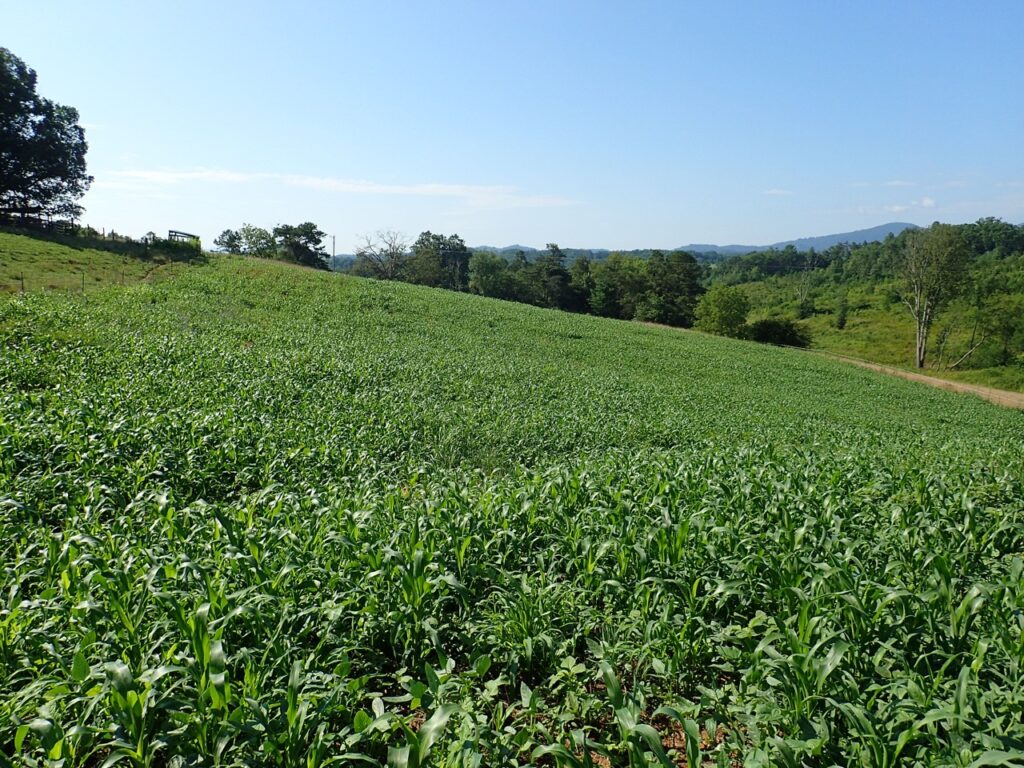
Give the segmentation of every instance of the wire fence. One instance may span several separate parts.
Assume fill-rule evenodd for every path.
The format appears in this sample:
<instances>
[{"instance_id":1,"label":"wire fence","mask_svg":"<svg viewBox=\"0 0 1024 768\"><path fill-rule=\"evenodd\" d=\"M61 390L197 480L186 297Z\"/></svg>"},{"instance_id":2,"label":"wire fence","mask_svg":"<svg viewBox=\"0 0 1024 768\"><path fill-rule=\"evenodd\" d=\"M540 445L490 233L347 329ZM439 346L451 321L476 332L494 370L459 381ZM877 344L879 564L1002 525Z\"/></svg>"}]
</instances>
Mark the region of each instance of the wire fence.
<instances>
[{"instance_id":1,"label":"wire fence","mask_svg":"<svg viewBox=\"0 0 1024 768\"><path fill-rule=\"evenodd\" d=\"M124 285L138 280L129 278L123 271L119 273L91 274L85 272L56 275L31 275L0 279L0 294L55 292L71 294L83 294L116 285Z\"/></svg>"}]
</instances>

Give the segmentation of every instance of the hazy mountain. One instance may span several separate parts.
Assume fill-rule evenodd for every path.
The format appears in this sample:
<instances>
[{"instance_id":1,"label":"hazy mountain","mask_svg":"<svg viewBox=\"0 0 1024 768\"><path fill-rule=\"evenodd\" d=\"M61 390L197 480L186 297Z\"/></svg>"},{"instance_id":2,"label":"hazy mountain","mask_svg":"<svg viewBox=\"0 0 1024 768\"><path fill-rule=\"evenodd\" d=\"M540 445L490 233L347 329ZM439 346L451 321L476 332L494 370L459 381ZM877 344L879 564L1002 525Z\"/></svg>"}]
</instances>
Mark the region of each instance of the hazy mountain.
<instances>
[{"instance_id":1,"label":"hazy mountain","mask_svg":"<svg viewBox=\"0 0 1024 768\"><path fill-rule=\"evenodd\" d=\"M700 252L714 252L733 254L739 254L771 248L780 249L792 244L798 251L805 251L811 248L820 251L841 243L857 243L881 241L889 234L896 235L908 228L917 228L913 224L902 222L892 222L871 228L842 233L802 238L774 243L766 246L756 246L734 245L720 246L701 244L693 244L681 247L680 250Z\"/></svg>"},{"instance_id":2,"label":"hazy mountain","mask_svg":"<svg viewBox=\"0 0 1024 768\"><path fill-rule=\"evenodd\" d=\"M679 250L699 254L737 255L773 248L782 249L791 244L802 252L811 248L820 251L840 243L857 243L881 241L890 233L895 235L909 228L917 228L913 224L902 222L892 222L871 228L842 233L802 238L765 245L738 245L690 244L667 250ZM501 247L489 246L475 246L471 250L492 252L511 259L520 249L531 260L541 250L520 244ZM602 260L611 252L607 249L585 249L563 248L570 261L585 253L591 259ZM633 251L620 251L642 257L649 255L651 249L638 249Z\"/></svg>"}]
</instances>

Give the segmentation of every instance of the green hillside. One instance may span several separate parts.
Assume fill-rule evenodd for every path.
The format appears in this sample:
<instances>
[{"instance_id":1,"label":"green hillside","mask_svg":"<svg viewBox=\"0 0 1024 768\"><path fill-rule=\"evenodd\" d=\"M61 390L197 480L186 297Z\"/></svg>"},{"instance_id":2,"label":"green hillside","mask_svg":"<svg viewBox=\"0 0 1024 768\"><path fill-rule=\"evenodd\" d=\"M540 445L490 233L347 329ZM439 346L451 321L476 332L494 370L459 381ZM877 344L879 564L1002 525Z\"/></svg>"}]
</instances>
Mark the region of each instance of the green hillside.
<instances>
[{"instance_id":1,"label":"green hillside","mask_svg":"<svg viewBox=\"0 0 1024 768\"><path fill-rule=\"evenodd\" d=\"M255 765L489 766L538 765L985 765L1024 748L1024 465L1023 414L785 349L536 308L434 289L313 272L271 262L219 257L165 281L77 296L32 293L0 299L0 559L5 568L0 629L0 752L24 764Z\"/></svg>"},{"instance_id":2,"label":"green hillside","mask_svg":"<svg viewBox=\"0 0 1024 768\"><path fill-rule=\"evenodd\" d=\"M133 249L139 253L129 252L126 246L118 250L119 243L96 239L68 237L49 240L26 234L0 231L0 293L28 292L39 291L90 292L113 285L127 285L146 280L162 279L182 269L181 263L175 263L158 251L147 254L140 248Z\"/></svg>"}]
</instances>

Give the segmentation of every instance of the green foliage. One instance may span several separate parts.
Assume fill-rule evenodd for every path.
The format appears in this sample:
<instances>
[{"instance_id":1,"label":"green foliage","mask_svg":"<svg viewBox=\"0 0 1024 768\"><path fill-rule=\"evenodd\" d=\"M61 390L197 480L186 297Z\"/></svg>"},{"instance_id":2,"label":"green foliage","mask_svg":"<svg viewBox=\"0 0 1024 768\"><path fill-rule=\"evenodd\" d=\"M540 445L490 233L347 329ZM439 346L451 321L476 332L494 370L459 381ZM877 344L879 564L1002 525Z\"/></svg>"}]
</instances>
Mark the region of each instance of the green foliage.
<instances>
[{"instance_id":1,"label":"green foliage","mask_svg":"<svg viewBox=\"0 0 1024 768\"><path fill-rule=\"evenodd\" d=\"M0 755L17 765L428 766L611 765L984 765L1013 762L1023 743L1024 425L1016 413L793 351L531 308L414 286L300 270L280 263L218 257L167 282L89 296L25 295L0 301L0 556L4 579L0 608Z\"/></svg>"},{"instance_id":2,"label":"green foliage","mask_svg":"<svg viewBox=\"0 0 1024 768\"><path fill-rule=\"evenodd\" d=\"M931 248L938 242L931 230L908 230L881 243L837 246L813 255L773 250L725 260L710 267L710 284L740 284L749 297L756 320L783 314L802 318L797 325L810 333L815 347L886 364L909 367L922 355L929 363L929 374L997 387L1024 390L1024 336L1019 331L1017 304L1024 296L1024 228L988 217L973 224L937 227L946 244ZM918 292L906 278L909 255L918 255ZM907 308L910 303L925 322L920 326ZM955 257L947 267L941 263L951 253Z\"/></svg>"},{"instance_id":3,"label":"green foliage","mask_svg":"<svg viewBox=\"0 0 1024 768\"><path fill-rule=\"evenodd\" d=\"M298 225L280 224L270 231L247 223L237 230L225 229L213 242L223 252L262 258L274 258L300 265L320 269L328 269L327 256L322 243L326 235L313 222L305 222Z\"/></svg>"},{"instance_id":4,"label":"green foliage","mask_svg":"<svg viewBox=\"0 0 1024 768\"><path fill-rule=\"evenodd\" d=\"M835 327L839 330L843 330L846 326L848 318L849 307L847 293L844 291L838 296L835 317Z\"/></svg>"},{"instance_id":5,"label":"green foliage","mask_svg":"<svg viewBox=\"0 0 1024 768\"><path fill-rule=\"evenodd\" d=\"M475 293L490 297L510 300L514 300L516 295L507 262L504 258L498 255L483 251L473 252L469 262L469 290Z\"/></svg>"},{"instance_id":6,"label":"green foliage","mask_svg":"<svg viewBox=\"0 0 1024 768\"><path fill-rule=\"evenodd\" d=\"M273 229L273 237L280 256L283 260L304 266L327 270L327 256L322 243L326 234L310 221L297 225L279 225Z\"/></svg>"},{"instance_id":7,"label":"green foliage","mask_svg":"<svg viewBox=\"0 0 1024 768\"><path fill-rule=\"evenodd\" d=\"M750 323L743 329L742 334L744 338L762 343L796 347L807 347L810 343L809 333L792 320L784 318L769 318Z\"/></svg>"},{"instance_id":8,"label":"green foliage","mask_svg":"<svg viewBox=\"0 0 1024 768\"><path fill-rule=\"evenodd\" d=\"M654 322L688 328L693 324L696 301L703 291L700 279L704 271L690 254L675 252L667 255L655 250L647 260L612 252L606 259L592 263L586 255L579 256L568 269L564 266L565 254L556 244L549 244L547 249L531 264L522 253L510 263L500 256L485 251L475 254L470 263L470 290L483 295L576 312L589 312L606 317Z\"/></svg>"},{"instance_id":9,"label":"green foliage","mask_svg":"<svg viewBox=\"0 0 1024 768\"><path fill-rule=\"evenodd\" d=\"M36 94L36 73L8 49L0 47L0 214L23 217L77 217L82 210L77 201L89 188L93 178L86 173L85 155L87 148L78 113L74 108L55 103Z\"/></svg>"},{"instance_id":10,"label":"green foliage","mask_svg":"<svg viewBox=\"0 0 1024 768\"><path fill-rule=\"evenodd\" d=\"M936 222L929 229L911 231L898 266L898 273L902 283L903 299L915 321L917 341L914 360L917 368L924 368L929 333L938 315L952 299L959 294L965 281L969 251L967 242L961 230L954 226Z\"/></svg>"},{"instance_id":11,"label":"green foliage","mask_svg":"<svg viewBox=\"0 0 1024 768\"><path fill-rule=\"evenodd\" d=\"M742 335L750 307L749 302L742 288L723 285L715 285L702 297L696 308L697 328L704 331L720 335L738 337Z\"/></svg>"},{"instance_id":12,"label":"green foliage","mask_svg":"<svg viewBox=\"0 0 1024 768\"><path fill-rule=\"evenodd\" d=\"M277 244L272 233L265 229L246 223L235 233L234 237L229 237L227 230L220 237L221 241L227 240L232 243L236 244L237 253L260 258L274 258L278 253Z\"/></svg>"},{"instance_id":13,"label":"green foliage","mask_svg":"<svg viewBox=\"0 0 1024 768\"><path fill-rule=\"evenodd\" d=\"M458 235L445 236L427 231L420 234L413 246L403 268L405 280L417 284L445 288L451 290L463 291L469 288L470 275L469 266L471 253Z\"/></svg>"}]
</instances>

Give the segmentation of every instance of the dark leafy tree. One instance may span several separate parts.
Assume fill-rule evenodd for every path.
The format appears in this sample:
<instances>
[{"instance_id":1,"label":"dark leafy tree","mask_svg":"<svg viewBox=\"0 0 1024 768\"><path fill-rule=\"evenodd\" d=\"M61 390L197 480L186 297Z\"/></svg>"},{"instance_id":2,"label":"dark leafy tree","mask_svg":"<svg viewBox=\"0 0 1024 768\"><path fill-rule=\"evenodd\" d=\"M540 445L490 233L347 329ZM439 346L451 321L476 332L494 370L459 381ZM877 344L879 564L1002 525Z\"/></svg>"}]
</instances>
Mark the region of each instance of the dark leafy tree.
<instances>
[{"instance_id":1,"label":"dark leafy tree","mask_svg":"<svg viewBox=\"0 0 1024 768\"><path fill-rule=\"evenodd\" d=\"M981 218L975 223L962 226L963 234L968 246L974 254L978 255L993 252L1003 255L1024 251L1024 227L1018 227L994 217Z\"/></svg>"},{"instance_id":2,"label":"dark leafy tree","mask_svg":"<svg viewBox=\"0 0 1024 768\"><path fill-rule=\"evenodd\" d=\"M777 345L797 347L807 347L810 343L810 335L792 320L784 318L768 318L750 323L743 330L742 335L750 340Z\"/></svg>"},{"instance_id":3,"label":"dark leafy tree","mask_svg":"<svg viewBox=\"0 0 1024 768\"><path fill-rule=\"evenodd\" d=\"M590 259L585 255L580 255L572 264L569 269L570 275L570 286L579 296L588 301L594 287L594 279Z\"/></svg>"},{"instance_id":4,"label":"dark leafy tree","mask_svg":"<svg viewBox=\"0 0 1024 768\"><path fill-rule=\"evenodd\" d=\"M707 332L728 336L738 337L742 335L750 308L749 301L743 289L737 286L716 285L703 295L697 306L696 313L697 320L696 327Z\"/></svg>"},{"instance_id":5,"label":"dark leafy tree","mask_svg":"<svg viewBox=\"0 0 1024 768\"><path fill-rule=\"evenodd\" d=\"M242 254L243 245L241 236L237 230L226 229L213 241L215 246L223 251L234 254Z\"/></svg>"},{"instance_id":6,"label":"dark leafy tree","mask_svg":"<svg viewBox=\"0 0 1024 768\"><path fill-rule=\"evenodd\" d=\"M23 218L55 217L76 218L82 210L78 202L93 180L86 172L85 158L87 146L78 113L74 108L55 103L36 94L36 73L6 48L0 48L0 213Z\"/></svg>"},{"instance_id":7,"label":"dark leafy tree","mask_svg":"<svg viewBox=\"0 0 1024 768\"><path fill-rule=\"evenodd\" d=\"M471 254L462 239L457 235L444 236L427 231L420 234L413 246L405 264L404 278L410 282L461 291L469 289L469 266Z\"/></svg>"},{"instance_id":8,"label":"dark leafy tree","mask_svg":"<svg viewBox=\"0 0 1024 768\"><path fill-rule=\"evenodd\" d=\"M565 265L565 255L556 243L549 243L533 265L534 279L541 305L552 308L570 309L576 304L575 297L570 287L571 276Z\"/></svg>"},{"instance_id":9,"label":"dark leafy tree","mask_svg":"<svg viewBox=\"0 0 1024 768\"><path fill-rule=\"evenodd\" d=\"M469 262L469 289L473 292L484 296L509 300L517 300L513 276L508 263L504 258L496 254L484 251L473 253Z\"/></svg>"},{"instance_id":10,"label":"dark leafy tree","mask_svg":"<svg viewBox=\"0 0 1024 768\"><path fill-rule=\"evenodd\" d=\"M999 344L998 363L1003 366L1009 364L1018 353L1024 349L1024 296L1017 294L998 294L989 299L985 308L984 323L986 332L992 334Z\"/></svg>"},{"instance_id":11,"label":"dark leafy tree","mask_svg":"<svg viewBox=\"0 0 1024 768\"><path fill-rule=\"evenodd\" d=\"M594 266L593 271L594 286L590 296L591 309L596 314L608 317L623 319L633 319L637 314L638 306L644 308L639 319L651 319L649 304L645 303L651 289L646 266L642 260L630 258L614 252L603 262Z\"/></svg>"},{"instance_id":12,"label":"dark leafy tree","mask_svg":"<svg viewBox=\"0 0 1024 768\"><path fill-rule=\"evenodd\" d=\"M322 244L326 234L311 222L305 222L298 225L280 225L274 228L273 236L280 255L285 260L305 266L321 269L328 269L327 256Z\"/></svg>"},{"instance_id":13,"label":"dark leafy tree","mask_svg":"<svg viewBox=\"0 0 1024 768\"><path fill-rule=\"evenodd\" d=\"M691 254L677 251L667 255L655 250L647 262L647 273L650 290L645 305L648 320L678 327L691 327L694 322L697 302L704 290L701 284L702 268Z\"/></svg>"}]
</instances>

